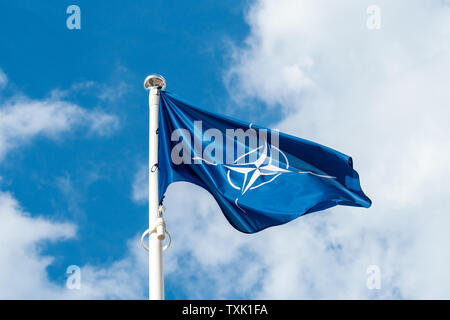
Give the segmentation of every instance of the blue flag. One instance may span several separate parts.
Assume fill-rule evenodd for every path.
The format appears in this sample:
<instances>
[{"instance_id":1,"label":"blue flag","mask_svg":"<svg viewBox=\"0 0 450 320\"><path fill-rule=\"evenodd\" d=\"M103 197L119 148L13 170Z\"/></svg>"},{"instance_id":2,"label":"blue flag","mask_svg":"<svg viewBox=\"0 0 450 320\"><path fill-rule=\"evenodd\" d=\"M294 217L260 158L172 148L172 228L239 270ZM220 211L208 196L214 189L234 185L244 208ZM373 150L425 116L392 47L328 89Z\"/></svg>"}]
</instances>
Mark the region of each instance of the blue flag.
<instances>
[{"instance_id":1,"label":"blue flag","mask_svg":"<svg viewBox=\"0 0 450 320\"><path fill-rule=\"evenodd\" d=\"M363 192L360 186L358 173L353 169L352 158L332 149L313 142L248 123L215 114L187 104L175 98L165 91L160 92L159 128L159 193L161 201L167 188L172 182L185 181L193 183L209 191L217 202L228 221L237 229L245 233L255 233L268 227L286 223L302 215L340 205L370 207L371 201Z\"/></svg>"}]
</instances>

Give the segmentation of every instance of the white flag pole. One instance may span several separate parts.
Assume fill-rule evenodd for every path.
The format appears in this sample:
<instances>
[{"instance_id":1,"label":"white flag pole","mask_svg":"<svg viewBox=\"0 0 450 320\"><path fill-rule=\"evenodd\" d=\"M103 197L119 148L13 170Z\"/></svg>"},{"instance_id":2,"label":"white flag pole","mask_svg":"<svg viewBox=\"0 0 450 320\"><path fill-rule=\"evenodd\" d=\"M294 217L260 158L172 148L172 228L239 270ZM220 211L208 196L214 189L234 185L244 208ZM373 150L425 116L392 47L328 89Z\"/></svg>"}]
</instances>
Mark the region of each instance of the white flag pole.
<instances>
[{"instance_id":1,"label":"white flag pole","mask_svg":"<svg viewBox=\"0 0 450 320\"><path fill-rule=\"evenodd\" d=\"M166 84L165 79L159 75L151 75L146 78L144 84L145 89L149 90L149 228L143 236L141 240L149 233L149 300L164 300L164 284L162 248L162 243L165 237L166 230L164 221L162 217L162 207L159 206L158 183L158 117L160 94L160 90L165 88Z\"/></svg>"}]
</instances>

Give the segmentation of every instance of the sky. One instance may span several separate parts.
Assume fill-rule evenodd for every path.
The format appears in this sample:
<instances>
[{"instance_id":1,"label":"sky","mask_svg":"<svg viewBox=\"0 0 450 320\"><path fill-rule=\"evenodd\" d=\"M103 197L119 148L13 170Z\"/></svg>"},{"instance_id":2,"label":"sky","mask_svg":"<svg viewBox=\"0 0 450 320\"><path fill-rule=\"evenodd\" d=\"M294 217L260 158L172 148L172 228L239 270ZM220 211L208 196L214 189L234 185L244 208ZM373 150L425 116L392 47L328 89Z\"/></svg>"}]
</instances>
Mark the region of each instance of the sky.
<instances>
[{"instance_id":1,"label":"sky","mask_svg":"<svg viewBox=\"0 0 450 320\"><path fill-rule=\"evenodd\" d=\"M241 234L229 224L208 192L186 182L170 185L165 199L167 227L174 241L164 254L166 299L441 299L450 298L449 249L450 206L446 200L450 191L449 146L450 2L444 0L382 1L266 0L232 1L132 1L76 1L18 1L0 4L0 292L0 299L146 299L148 290L148 265L146 252L140 247L139 238L147 226L148 99L142 84L147 74L160 73L167 79L167 90L197 106L315 141L352 156L364 190L374 203L369 210L338 206L253 235ZM66 8L73 3L81 7L81 29L68 30ZM68 265L81 267L81 288L75 291L66 287ZM379 289L367 285L374 265L379 274ZM374 13L379 25L373 28Z\"/></svg>"}]
</instances>

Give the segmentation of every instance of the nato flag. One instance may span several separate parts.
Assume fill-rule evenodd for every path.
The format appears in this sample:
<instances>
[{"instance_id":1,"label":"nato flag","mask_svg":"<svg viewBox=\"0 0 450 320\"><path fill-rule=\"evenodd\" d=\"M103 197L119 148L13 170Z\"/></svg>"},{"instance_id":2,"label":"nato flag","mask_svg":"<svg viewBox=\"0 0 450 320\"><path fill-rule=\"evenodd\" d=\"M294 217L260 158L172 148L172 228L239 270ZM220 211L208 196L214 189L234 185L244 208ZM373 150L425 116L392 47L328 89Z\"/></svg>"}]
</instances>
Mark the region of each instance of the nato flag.
<instances>
[{"instance_id":1,"label":"nato flag","mask_svg":"<svg viewBox=\"0 0 450 320\"><path fill-rule=\"evenodd\" d=\"M161 90L159 112L159 196L161 201L167 188L172 182L181 181L191 182L209 191L217 202L228 221L237 229L246 233L254 233L269 227L286 223L302 215L340 205L363 207L370 207L371 201L363 192L360 186L358 173L353 169L352 158L332 149L316 143L255 125L212 113L190 105L174 97L167 92Z\"/></svg>"}]
</instances>

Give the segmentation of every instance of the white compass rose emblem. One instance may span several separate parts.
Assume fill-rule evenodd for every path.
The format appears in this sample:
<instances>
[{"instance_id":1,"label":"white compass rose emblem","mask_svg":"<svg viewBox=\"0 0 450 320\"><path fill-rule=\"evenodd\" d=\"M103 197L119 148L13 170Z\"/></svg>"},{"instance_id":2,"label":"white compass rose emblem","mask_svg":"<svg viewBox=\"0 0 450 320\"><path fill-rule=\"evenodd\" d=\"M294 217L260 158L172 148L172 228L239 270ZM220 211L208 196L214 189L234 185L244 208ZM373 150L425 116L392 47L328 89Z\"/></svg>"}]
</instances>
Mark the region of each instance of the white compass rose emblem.
<instances>
[{"instance_id":1,"label":"white compass rose emblem","mask_svg":"<svg viewBox=\"0 0 450 320\"><path fill-rule=\"evenodd\" d=\"M245 210L239 206L238 202L239 198L245 194L250 190L254 190L272 182L281 175L286 173L309 174L322 178L335 179L334 176L320 174L310 171L296 171L289 169L289 161L285 154L280 149L273 145L268 145L266 141L263 145L240 156L231 164L224 164L223 166L228 169L227 174L227 180L231 187L240 191L240 195L235 200L235 204L239 209L245 213ZM256 152L256 153L260 152L259 156L255 161L242 163L244 158ZM242 183L239 185L236 181L234 183L231 175L235 173L243 175ZM273 149L284 158L284 162L274 158ZM210 165L217 166L219 163L212 163L202 158L196 157L192 160L201 160ZM280 168L281 164L285 168ZM271 177L268 181L266 177Z\"/></svg>"},{"instance_id":2,"label":"white compass rose emblem","mask_svg":"<svg viewBox=\"0 0 450 320\"><path fill-rule=\"evenodd\" d=\"M225 167L229 169L227 175L229 184L234 188L241 191L241 195L245 194L249 190L257 189L263 185L273 181L283 173L292 172L289 168L289 161L282 151L274 146L268 147L267 142L265 144L241 156L230 165L225 165ZM273 164L273 156L272 149L276 149L286 160L285 169ZM239 163L240 160L253 153L257 152L264 147L258 159L253 162L247 163ZM231 172L236 172L244 175L242 186L236 186L231 179ZM257 181L264 176L274 176L268 181ZM270 151L270 155L268 157L268 151Z\"/></svg>"}]
</instances>

